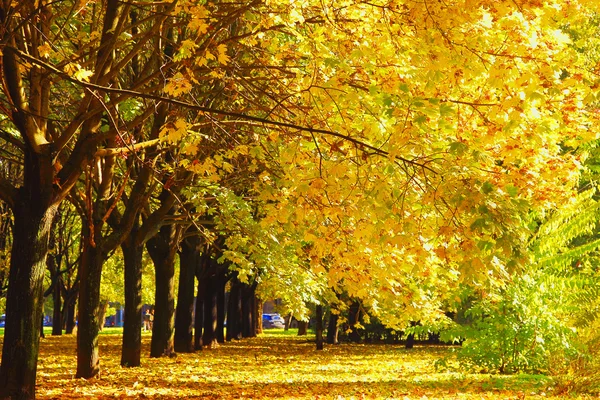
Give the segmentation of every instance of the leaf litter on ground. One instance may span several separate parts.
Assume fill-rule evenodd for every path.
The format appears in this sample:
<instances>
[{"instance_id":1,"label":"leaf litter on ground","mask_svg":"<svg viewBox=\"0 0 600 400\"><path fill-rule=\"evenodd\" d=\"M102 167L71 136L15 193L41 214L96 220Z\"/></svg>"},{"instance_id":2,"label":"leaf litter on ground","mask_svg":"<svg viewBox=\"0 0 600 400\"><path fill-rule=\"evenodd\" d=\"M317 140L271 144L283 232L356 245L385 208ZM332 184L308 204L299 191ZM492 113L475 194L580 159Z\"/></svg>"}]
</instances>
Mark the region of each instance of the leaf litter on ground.
<instances>
[{"instance_id":1,"label":"leaf litter on ground","mask_svg":"<svg viewBox=\"0 0 600 400\"><path fill-rule=\"evenodd\" d=\"M216 348L189 354L180 353L174 358L149 359L150 334L143 335L142 366L137 368L120 367L121 336L119 330L114 330L113 334L100 335L101 374L90 380L76 379L76 335L51 336L41 339L37 386L37 399L264 399L520 399L560 399L567 395L552 395L552 380L546 376L526 375L494 375L436 371L435 362L452 351L448 346L418 346L410 351L399 345L369 344L352 344L330 345L318 352L310 340L273 331L255 338L225 343ZM570 398L592 398L584 396Z\"/></svg>"}]
</instances>

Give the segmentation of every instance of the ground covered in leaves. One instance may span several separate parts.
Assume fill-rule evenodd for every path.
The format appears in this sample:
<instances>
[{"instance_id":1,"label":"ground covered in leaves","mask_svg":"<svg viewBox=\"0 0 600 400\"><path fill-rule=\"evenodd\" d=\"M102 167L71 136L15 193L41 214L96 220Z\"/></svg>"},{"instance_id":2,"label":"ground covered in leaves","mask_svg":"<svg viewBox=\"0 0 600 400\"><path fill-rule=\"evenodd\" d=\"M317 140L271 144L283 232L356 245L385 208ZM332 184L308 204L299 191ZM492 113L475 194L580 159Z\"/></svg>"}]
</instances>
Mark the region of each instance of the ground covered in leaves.
<instances>
[{"instance_id":1,"label":"ground covered in leaves","mask_svg":"<svg viewBox=\"0 0 600 400\"><path fill-rule=\"evenodd\" d=\"M557 394L549 377L527 375L507 376L478 375L455 372L437 372L434 366L436 360L448 354L449 347L418 347L408 351L401 346L383 345L349 345L328 346L324 351L315 351L315 346L304 337L284 335L283 331L270 331L257 338L224 344L218 348L190 354L180 354L175 358L151 359L144 356L141 368L123 368L119 365L121 345L120 330L111 330L100 337L102 375L92 380L75 379L76 361L76 347L75 336L47 337L41 340L41 352L38 370L37 399L119 398L206 399L247 399L270 398L310 399L505 399L564 398L564 394ZM144 355L149 354L150 335L144 335Z\"/></svg>"}]
</instances>

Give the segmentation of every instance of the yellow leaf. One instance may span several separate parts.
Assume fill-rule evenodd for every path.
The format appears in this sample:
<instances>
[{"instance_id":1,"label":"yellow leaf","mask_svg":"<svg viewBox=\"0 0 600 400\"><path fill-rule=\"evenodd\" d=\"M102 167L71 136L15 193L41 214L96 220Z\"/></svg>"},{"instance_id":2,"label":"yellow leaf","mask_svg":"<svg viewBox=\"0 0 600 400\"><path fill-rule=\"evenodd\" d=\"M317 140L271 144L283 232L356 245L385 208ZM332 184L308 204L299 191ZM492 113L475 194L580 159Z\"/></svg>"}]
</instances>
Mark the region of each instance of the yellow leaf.
<instances>
[{"instance_id":1,"label":"yellow leaf","mask_svg":"<svg viewBox=\"0 0 600 400\"><path fill-rule=\"evenodd\" d=\"M185 135L188 133L188 123L181 119L171 123L167 124L161 129L160 133L160 137L164 140L168 142L174 143L178 141Z\"/></svg>"},{"instance_id":2,"label":"yellow leaf","mask_svg":"<svg viewBox=\"0 0 600 400\"><path fill-rule=\"evenodd\" d=\"M188 39L182 42L178 52L177 53L174 57L174 60L177 61L183 60L192 57L194 53L198 46L197 45L194 41Z\"/></svg>"},{"instance_id":3,"label":"yellow leaf","mask_svg":"<svg viewBox=\"0 0 600 400\"><path fill-rule=\"evenodd\" d=\"M48 43L44 43L44 44L38 47L38 51L41 57L43 58L47 58L50 56L51 48L49 44Z\"/></svg>"},{"instance_id":4,"label":"yellow leaf","mask_svg":"<svg viewBox=\"0 0 600 400\"><path fill-rule=\"evenodd\" d=\"M217 48L217 59L219 63L225 65L230 61L230 57L226 54L227 50L227 46L224 44L220 44Z\"/></svg>"},{"instance_id":5,"label":"yellow leaf","mask_svg":"<svg viewBox=\"0 0 600 400\"><path fill-rule=\"evenodd\" d=\"M187 93L192 90L192 85L189 79L182 74L178 72L177 74L170 79L164 89L165 93L173 96L177 96L181 94Z\"/></svg>"},{"instance_id":6,"label":"yellow leaf","mask_svg":"<svg viewBox=\"0 0 600 400\"><path fill-rule=\"evenodd\" d=\"M64 70L67 74L76 79L82 81L89 81L89 77L90 77L94 74L92 71L84 69L77 63L70 63L65 66Z\"/></svg>"},{"instance_id":7,"label":"yellow leaf","mask_svg":"<svg viewBox=\"0 0 600 400\"><path fill-rule=\"evenodd\" d=\"M84 69L79 69L74 75L75 78L81 81L85 81L89 82L89 78L94 74L92 71Z\"/></svg>"},{"instance_id":8,"label":"yellow leaf","mask_svg":"<svg viewBox=\"0 0 600 400\"><path fill-rule=\"evenodd\" d=\"M233 165L227 162L223 162L222 167L226 172L231 173L234 169Z\"/></svg>"},{"instance_id":9,"label":"yellow leaf","mask_svg":"<svg viewBox=\"0 0 600 400\"><path fill-rule=\"evenodd\" d=\"M207 32L209 25L204 22L203 20L199 19L192 19L188 25L188 28L193 31L194 31L199 34L203 34Z\"/></svg>"},{"instance_id":10,"label":"yellow leaf","mask_svg":"<svg viewBox=\"0 0 600 400\"><path fill-rule=\"evenodd\" d=\"M191 155L195 155L198 151L198 145L193 143L189 143L183 146L182 153L184 154Z\"/></svg>"}]
</instances>

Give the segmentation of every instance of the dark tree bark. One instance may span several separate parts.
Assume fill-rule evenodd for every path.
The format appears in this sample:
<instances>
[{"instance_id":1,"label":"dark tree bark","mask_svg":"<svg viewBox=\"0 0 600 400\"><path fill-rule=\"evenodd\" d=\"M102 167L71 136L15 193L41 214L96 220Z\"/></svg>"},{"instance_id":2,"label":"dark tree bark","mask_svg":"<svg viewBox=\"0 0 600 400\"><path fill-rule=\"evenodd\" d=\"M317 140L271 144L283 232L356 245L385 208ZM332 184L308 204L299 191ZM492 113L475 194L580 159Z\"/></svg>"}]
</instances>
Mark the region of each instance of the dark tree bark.
<instances>
[{"instance_id":1,"label":"dark tree bark","mask_svg":"<svg viewBox=\"0 0 600 400\"><path fill-rule=\"evenodd\" d=\"M234 339L238 340L242 338L242 285L236 277L234 277L231 284L228 303L226 339L228 341Z\"/></svg>"},{"instance_id":2,"label":"dark tree bark","mask_svg":"<svg viewBox=\"0 0 600 400\"><path fill-rule=\"evenodd\" d=\"M85 205L81 207L83 228L87 234L82 236L84 243L80 266L80 280L77 339L77 377L92 378L100 372L99 363L98 335L101 324L103 324L100 306L100 287L102 267L111 252L118 247L132 229L137 210L142 205L136 203L137 196L132 195L120 226L109 234L104 231L108 216L115 218L113 203L117 201L120 196L113 192L113 183L115 164L115 155L109 155L97 161L95 169L88 165L86 169L86 184ZM128 10L130 6L117 0L108 0L105 7L105 16L102 26L101 37L95 60L93 80L96 84L103 80L111 71L115 55L114 46L128 16ZM102 129L102 113L97 113L92 117L84 120L81 128L82 132L97 133ZM97 97L92 96L88 105L94 109L104 109L101 100ZM116 141L114 137L103 144L116 148ZM78 142L75 146L75 151L84 143ZM136 181L134 187L141 183ZM114 113L114 109L106 112Z\"/></svg>"},{"instance_id":3,"label":"dark tree bark","mask_svg":"<svg viewBox=\"0 0 600 400\"><path fill-rule=\"evenodd\" d=\"M413 333L412 333L408 335L405 344L405 348L408 349L412 349L414 346L415 339Z\"/></svg>"},{"instance_id":4,"label":"dark tree bark","mask_svg":"<svg viewBox=\"0 0 600 400\"><path fill-rule=\"evenodd\" d=\"M4 108L3 115L7 127L15 128L21 148L17 149L22 176L17 179L0 174L0 198L12 211L14 221L8 287L6 297L6 322L0 368L0 399L35 399L35 385L41 321L43 313L43 281L49 247L49 238L52 224L61 200L55 189L54 150L46 137L49 91L49 81L43 78L41 68L26 68L17 51L23 49L35 52L50 32L51 12L47 3L24 2L18 5L20 11L15 13L15 4L3 1L0 5L0 18L2 50L0 61Z\"/></svg>"},{"instance_id":5,"label":"dark tree bark","mask_svg":"<svg viewBox=\"0 0 600 400\"><path fill-rule=\"evenodd\" d=\"M124 288L125 294L124 317L121 365L128 367L135 367L140 366L141 352L141 337L142 321L141 317L142 309L142 269L143 247L137 243L136 238L139 227L139 221L136 217L136 222L131 233L121 245L124 261Z\"/></svg>"},{"instance_id":6,"label":"dark tree bark","mask_svg":"<svg viewBox=\"0 0 600 400\"><path fill-rule=\"evenodd\" d=\"M352 342L357 343L361 343L361 338L360 334L356 325L359 321L360 317L360 303L357 301L353 301L349 308L349 316L348 320L350 327L350 331L349 338Z\"/></svg>"},{"instance_id":7,"label":"dark tree bark","mask_svg":"<svg viewBox=\"0 0 600 400\"><path fill-rule=\"evenodd\" d=\"M77 343L77 367L76 378L90 378L96 376L100 371L99 362L98 338L100 323L100 289L102 266L107 256L101 249L101 233L99 229L95 229L97 236L95 240L95 245L92 244L89 230L86 226L87 222L83 221L85 234L81 236L85 243L81 258L80 269L81 279L79 289L78 316Z\"/></svg>"},{"instance_id":8,"label":"dark tree bark","mask_svg":"<svg viewBox=\"0 0 600 400\"><path fill-rule=\"evenodd\" d=\"M163 192L160 197L161 203L160 207L146 217L142 225L140 227L139 210L145 201L146 193L154 173L154 166L136 157L132 159L132 166L137 162L139 171L135 184L130 196L129 208L134 217L130 235L121 245L124 254L125 270L125 309L121 366L136 367L140 365L141 350L142 308L142 265L143 247L149 238L158 231L164 220L164 216L170 212L176 197L175 193L180 189L173 186L171 193ZM149 137L151 140L157 138L165 122L169 109L165 103L161 103L154 111L154 117ZM139 55L133 53L131 63L132 80L143 79L141 75L141 61ZM168 27L166 35L167 39L165 49L156 48L156 55L163 51L165 56L170 58L173 52L172 41L172 30ZM129 14L131 22L131 32L134 37L139 34L138 11L134 7ZM143 123L134 129L140 133L144 132ZM152 154L156 150L151 150L147 153ZM137 200L131 201L137 196Z\"/></svg>"},{"instance_id":9,"label":"dark tree bark","mask_svg":"<svg viewBox=\"0 0 600 400\"><path fill-rule=\"evenodd\" d=\"M126 238L133 228L137 207L141 206L135 201L142 196L131 195L124 216L120 218L122 222L114 225L111 233L106 234L105 227L108 216L115 218L109 203L110 198L114 160L105 160L102 173L102 178L93 207L87 206L86 212L82 217L82 233L83 249L80 261L77 343L77 377L88 379L97 375L100 371L99 360L98 335L104 324L104 317L108 304L103 304L100 300L100 287L103 263L108 259L111 252L119 246ZM91 201L91 179L87 179L88 190L87 198ZM141 180L137 180L133 192Z\"/></svg>"},{"instance_id":10,"label":"dark tree bark","mask_svg":"<svg viewBox=\"0 0 600 400\"><path fill-rule=\"evenodd\" d=\"M5 268L7 259L5 255L9 253L10 250L9 245L9 240L12 230L12 221L10 208L8 206L5 202L0 201L0 264L3 266L0 269L0 295L4 297L6 291L9 272L9 268ZM12 171L17 169L16 168L6 164L0 167L0 172L6 173L6 176L12 176Z\"/></svg>"},{"instance_id":11,"label":"dark tree bark","mask_svg":"<svg viewBox=\"0 0 600 400\"><path fill-rule=\"evenodd\" d=\"M109 306L110 306L108 301L102 301L100 304L99 308L98 319L99 326L98 327L99 331L102 331L104 327L105 323L106 316Z\"/></svg>"},{"instance_id":12,"label":"dark tree bark","mask_svg":"<svg viewBox=\"0 0 600 400\"><path fill-rule=\"evenodd\" d=\"M54 287L53 292L53 312L52 331L52 335L55 336L62 335L63 322L61 309L62 305L61 289L62 279L59 277Z\"/></svg>"},{"instance_id":13,"label":"dark tree bark","mask_svg":"<svg viewBox=\"0 0 600 400\"><path fill-rule=\"evenodd\" d=\"M35 398L35 382L40 331L43 309L43 280L48 250L49 233L56 210L56 206L51 204L47 194L38 193L36 188L29 187L19 190L19 201L13 207L14 224L9 279L9 286L6 303L6 323L0 371L0 398ZM25 171L30 174L41 171ZM37 164L36 169L41 167Z\"/></svg>"},{"instance_id":14,"label":"dark tree bark","mask_svg":"<svg viewBox=\"0 0 600 400\"><path fill-rule=\"evenodd\" d=\"M284 320L285 322L284 330L287 331L289 330L291 323L293 319L293 314L291 313L287 315Z\"/></svg>"},{"instance_id":15,"label":"dark tree bark","mask_svg":"<svg viewBox=\"0 0 600 400\"><path fill-rule=\"evenodd\" d=\"M256 297L255 295L256 283L250 284L246 284L242 283L242 288L241 292L242 298L241 302L242 304L242 337L255 337L256 335L255 321L256 307Z\"/></svg>"},{"instance_id":16,"label":"dark tree bark","mask_svg":"<svg viewBox=\"0 0 600 400\"><path fill-rule=\"evenodd\" d=\"M225 328L224 324L226 316L226 308L225 289L227 281L227 274L226 267L222 266L218 275L217 302L217 317L216 338L218 343L225 343Z\"/></svg>"},{"instance_id":17,"label":"dark tree bark","mask_svg":"<svg viewBox=\"0 0 600 400\"><path fill-rule=\"evenodd\" d=\"M51 276L51 286L45 294L52 294L53 302L52 331L52 336L57 336L62 335L62 325L61 302L62 299L61 292L62 279L60 269L60 259L57 254L49 254L47 258L47 266ZM55 238L57 225L53 223L53 228L50 237L49 245L56 253L58 250ZM44 338L43 328L42 328L41 334Z\"/></svg>"},{"instance_id":18,"label":"dark tree bark","mask_svg":"<svg viewBox=\"0 0 600 400\"><path fill-rule=\"evenodd\" d=\"M255 334L258 335L262 333L263 332L262 325L262 320L263 306L264 302L259 297L255 295L254 302L255 302L255 306L253 310L253 317L255 330Z\"/></svg>"},{"instance_id":19,"label":"dark tree bark","mask_svg":"<svg viewBox=\"0 0 600 400\"><path fill-rule=\"evenodd\" d=\"M320 304L316 306L316 346L317 350L323 350L324 341L323 338L323 308Z\"/></svg>"},{"instance_id":20,"label":"dark tree bark","mask_svg":"<svg viewBox=\"0 0 600 400\"><path fill-rule=\"evenodd\" d=\"M63 304L61 312L62 316L62 324L66 334L72 334L76 323L76 307L79 291L79 275L77 275L71 281L71 277L67 276L63 279L59 281L63 300ZM72 264L71 268L76 268L80 260Z\"/></svg>"},{"instance_id":21,"label":"dark tree bark","mask_svg":"<svg viewBox=\"0 0 600 400\"><path fill-rule=\"evenodd\" d=\"M407 349L411 349L414 347L415 341L415 337L414 333L410 333L409 335L408 333L405 343L405 348ZM413 322L410 323L411 327L417 326L419 324L418 323L413 321Z\"/></svg>"},{"instance_id":22,"label":"dark tree bark","mask_svg":"<svg viewBox=\"0 0 600 400\"><path fill-rule=\"evenodd\" d=\"M190 353L194 351L193 331L194 295L194 290L195 274L198 262L200 239L196 236L192 236L182 242L180 254L180 270L177 305L176 311L174 341L174 348L176 352Z\"/></svg>"},{"instance_id":23,"label":"dark tree bark","mask_svg":"<svg viewBox=\"0 0 600 400\"><path fill-rule=\"evenodd\" d=\"M76 325L76 306L78 295L78 284L76 287L66 291L66 295L65 300L63 307L63 313L65 324L65 334L72 334L74 329Z\"/></svg>"},{"instance_id":24,"label":"dark tree bark","mask_svg":"<svg viewBox=\"0 0 600 400\"><path fill-rule=\"evenodd\" d=\"M194 350L202 350L203 344L202 340L204 320L204 297L206 281L203 279L199 279L197 293L195 301L194 333Z\"/></svg>"},{"instance_id":25,"label":"dark tree bark","mask_svg":"<svg viewBox=\"0 0 600 400\"><path fill-rule=\"evenodd\" d=\"M308 322L306 321L298 321L298 336L302 336L307 335L308 331Z\"/></svg>"},{"instance_id":26,"label":"dark tree bark","mask_svg":"<svg viewBox=\"0 0 600 400\"><path fill-rule=\"evenodd\" d=\"M150 357L174 356L174 348L174 317L175 305L174 282L174 262L179 242L179 237L176 226L166 225L160 229L159 233L152 238L147 243L147 249L154 263L156 288L155 297L155 309L154 322L152 331L151 350Z\"/></svg>"},{"instance_id":27,"label":"dark tree bark","mask_svg":"<svg viewBox=\"0 0 600 400\"><path fill-rule=\"evenodd\" d=\"M336 314L332 312L330 312L329 321L327 331L327 343L330 344L338 344L338 329L337 324L339 316Z\"/></svg>"},{"instance_id":28,"label":"dark tree bark","mask_svg":"<svg viewBox=\"0 0 600 400\"><path fill-rule=\"evenodd\" d=\"M216 330L217 324L217 300L218 278L215 272L214 272L206 278L206 283L204 297L204 319L202 341L203 347L212 348L217 346ZM216 260L212 259L208 260L210 270L215 271Z\"/></svg>"}]
</instances>

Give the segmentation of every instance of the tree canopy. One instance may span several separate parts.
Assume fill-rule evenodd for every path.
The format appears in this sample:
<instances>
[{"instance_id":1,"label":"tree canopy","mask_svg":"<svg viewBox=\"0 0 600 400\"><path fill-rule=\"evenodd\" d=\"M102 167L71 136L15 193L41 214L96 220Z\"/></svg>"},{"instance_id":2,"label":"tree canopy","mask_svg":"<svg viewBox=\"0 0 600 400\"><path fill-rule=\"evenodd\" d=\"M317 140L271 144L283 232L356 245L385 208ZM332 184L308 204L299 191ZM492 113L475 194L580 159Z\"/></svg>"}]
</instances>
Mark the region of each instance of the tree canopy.
<instances>
[{"instance_id":1,"label":"tree canopy","mask_svg":"<svg viewBox=\"0 0 600 400\"><path fill-rule=\"evenodd\" d=\"M551 216L579 206L576 194L585 184L595 186L592 169L598 135L598 79L597 34L593 27L598 5L592 0L507 1L455 0L446 2L395 0L366 2L357 0L216 2L190 1L4 1L0 6L2 82L0 117L0 253L10 264L7 300L7 322L0 381L6 397L34 391L45 270L53 241L50 233L63 203L71 203L82 222L69 224L80 229L78 377L97 375L100 290L103 265L121 245L125 278L125 300L133 317L140 312L144 245L155 267L156 325L165 331L153 338L153 355L168 355L172 352L175 260L188 236L200 236L203 255L187 273L207 281L222 274L266 296L282 298L288 310L305 319L309 304L334 304L343 309L346 297L396 329L442 319L467 285L483 295L500 291L534 265L561 258L568 265L597 246L592 239L580 247L571 240L595 232L596 213L585 214L570 235L552 241ZM139 361L139 325L131 335L133 364ZM50 267L52 283L59 281L61 264ZM201 285L206 308L212 301L207 288ZM6 273L0 265L0 290Z\"/></svg>"}]
</instances>

